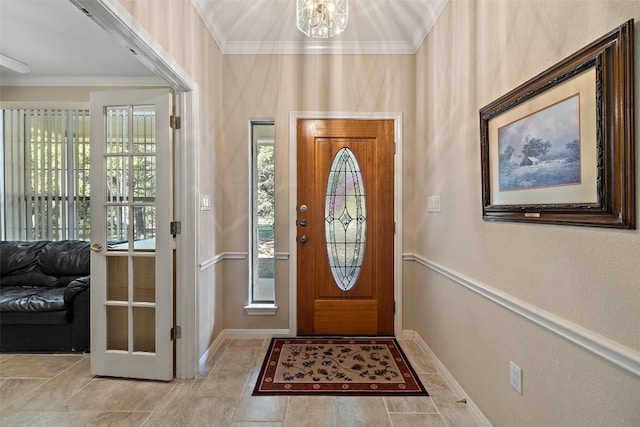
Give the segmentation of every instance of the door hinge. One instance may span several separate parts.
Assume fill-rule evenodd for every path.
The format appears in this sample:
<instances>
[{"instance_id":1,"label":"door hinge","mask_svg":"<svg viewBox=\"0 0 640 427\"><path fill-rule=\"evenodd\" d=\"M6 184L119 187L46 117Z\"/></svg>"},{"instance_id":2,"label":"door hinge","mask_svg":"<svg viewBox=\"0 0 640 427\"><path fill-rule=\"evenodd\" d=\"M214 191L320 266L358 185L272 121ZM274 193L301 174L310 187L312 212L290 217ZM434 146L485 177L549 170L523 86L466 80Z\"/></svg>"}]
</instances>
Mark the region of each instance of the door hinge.
<instances>
[{"instance_id":1,"label":"door hinge","mask_svg":"<svg viewBox=\"0 0 640 427\"><path fill-rule=\"evenodd\" d=\"M174 341L181 338L181 327L179 326L175 326L171 328L170 333L171 340Z\"/></svg>"},{"instance_id":2,"label":"door hinge","mask_svg":"<svg viewBox=\"0 0 640 427\"><path fill-rule=\"evenodd\" d=\"M398 233L397 232L397 223L398 222L394 221L394 234Z\"/></svg>"},{"instance_id":3,"label":"door hinge","mask_svg":"<svg viewBox=\"0 0 640 427\"><path fill-rule=\"evenodd\" d=\"M181 222L177 221L174 221L170 223L170 233L174 236L181 234Z\"/></svg>"},{"instance_id":4,"label":"door hinge","mask_svg":"<svg viewBox=\"0 0 640 427\"><path fill-rule=\"evenodd\" d=\"M176 130L181 129L181 117L179 116L170 115L170 127Z\"/></svg>"},{"instance_id":5,"label":"door hinge","mask_svg":"<svg viewBox=\"0 0 640 427\"><path fill-rule=\"evenodd\" d=\"M396 312L396 302L394 299L393 306L393 313L395 316Z\"/></svg>"}]
</instances>

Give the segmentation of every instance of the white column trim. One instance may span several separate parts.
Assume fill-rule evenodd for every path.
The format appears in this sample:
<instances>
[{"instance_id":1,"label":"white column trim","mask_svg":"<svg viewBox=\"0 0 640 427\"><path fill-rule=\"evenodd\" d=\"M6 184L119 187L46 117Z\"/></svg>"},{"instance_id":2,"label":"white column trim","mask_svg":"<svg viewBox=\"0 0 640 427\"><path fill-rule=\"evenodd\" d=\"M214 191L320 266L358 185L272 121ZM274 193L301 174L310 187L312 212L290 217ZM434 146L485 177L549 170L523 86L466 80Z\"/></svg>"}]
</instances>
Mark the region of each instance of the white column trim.
<instances>
[{"instance_id":1,"label":"white column trim","mask_svg":"<svg viewBox=\"0 0 640 427\"><path fill-rule=\"evenodd\" d=\"M182 338L177 341L176 354L176 377L186 379L196 377L198 367L197 332L198 327L196 310L197 288L200 278L197 267L198 253L197 242L199 218L198 206L199 200L198 161L199 132L199 85L160 44L144 29L118 0L69 0L82 10L87 12L94 21L121 44L135 50L138 59L142 62L176 92L176 103L178 111L182 115L183 129L176 132L177 138L176 143L181 145L184 150L178 166L179 173L176 177L176 197L183 206L176 214L183 223L183 232L178 237L176 242L178 251L176 273L177 280L176 323L182 327Z\"/></svg>"}]
</instances>

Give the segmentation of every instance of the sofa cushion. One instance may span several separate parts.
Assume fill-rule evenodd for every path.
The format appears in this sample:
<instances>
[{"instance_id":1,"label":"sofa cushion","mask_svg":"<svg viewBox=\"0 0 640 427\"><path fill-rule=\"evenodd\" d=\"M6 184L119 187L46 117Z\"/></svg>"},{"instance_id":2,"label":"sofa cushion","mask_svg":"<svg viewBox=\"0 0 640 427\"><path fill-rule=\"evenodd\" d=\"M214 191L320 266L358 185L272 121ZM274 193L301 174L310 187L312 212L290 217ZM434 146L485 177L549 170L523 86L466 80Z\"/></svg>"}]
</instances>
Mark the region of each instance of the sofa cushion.
<instances>
[{"instance_id":1,"label":"sofa cushion","mask_svg":"<svg viewBox=\"0 0 640 427\"><path fill-rule=\"evenodd\" d=\"M20 241L2 241L0 244L0 276L4 276L10 274L26 273L36 268L38 260L38 255L41 250L49 242L43 241L24 242Z\"/></svg>"},{"instance_id":2,"label":"sofa cushion","mask_svg":"<svg viewBox=\"0 0 640 427\"><path fill-rule=\"evenodd\" d=\"M66 304L70 306L72 304L72 300L79 294L82 292L87 291L90 285L90 276L86 276L77 279L68 284L65 289L64 294L64 299Z\"/></svg>"},{"instance_id":3,"label":"sofa cushion","mask_svg":"<svg viewBox=\"0 0 640 427\"><path fill-rule=\"evenodd\" d=\"M84 276L89 274L90 270L90 259L89 242L81 241L60 241L56 242L48 242L42 249L39 255L39 265L40 269L43 273L57 276Z\"/></svg>"},{"instance_id":4,"label":"sofa cushion","mask_svg":"<svg viewBox=\"0 0 640 427\"><path fill-rule=\"evenodd\" d=\"M58 286L58 280L55 276L46 275L36 271L32 271L30 272L7 275L0 278L0 286L4 287L11 286L46 286L50 287L54 286Z\"/></svg>"},{"instance_id":5,"label":"sofa cushion","mask_svg":"<svg viewBox=\"0 0 640 427\"><path fill-rule=\"evenodd\" d=\"M71 309L60 310L34 313L32 312L0 312L0 328L28 325L65 325L70 323L73 317ZM25 340L43 339L32 332L29 337L25 337L21 341ZM3 335L7 333L6 329L2 331ZM6 336L3 336L2 343L4 343ZM46 339L52 339L49 335ZM23 348L15 348L20 351Z\"/></svg>"},{"instance_id":6,"label":"sofa cushion","mask_svg":"<svg viewBox=\"0 0 640 427\"><path fill-rule=\"evenodd\" d=\"M0 311L17 312L38 312L62 310L66 308L64 296L65 292L65 288L45 287L18 286L16 287L6 287L0 288Z\"/></svg>"}]
</instances>

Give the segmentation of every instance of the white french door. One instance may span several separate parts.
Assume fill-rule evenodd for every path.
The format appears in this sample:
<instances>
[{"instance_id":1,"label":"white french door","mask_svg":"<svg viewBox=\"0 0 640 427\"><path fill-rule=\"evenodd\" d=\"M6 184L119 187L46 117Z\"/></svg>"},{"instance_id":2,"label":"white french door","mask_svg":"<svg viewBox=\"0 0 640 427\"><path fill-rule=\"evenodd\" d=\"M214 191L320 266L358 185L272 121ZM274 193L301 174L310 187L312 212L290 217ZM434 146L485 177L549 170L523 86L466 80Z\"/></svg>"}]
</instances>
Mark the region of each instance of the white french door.
<instances>
[{"instance_id":1,"label":"white french door","mask_svg":"<svg viewBox=\"0 0 640 427\"><path fill-rule=\"evenodd\" d=\"M173 237L170 225L173 215L173 154L170 123L172 101L170 91L163 90L137 90L118 92L96 92L91 94L91 323L91 372L96 375L164 380L173 379L173 346L171 336L173 321Z\"/></svg>"}]
</instances>

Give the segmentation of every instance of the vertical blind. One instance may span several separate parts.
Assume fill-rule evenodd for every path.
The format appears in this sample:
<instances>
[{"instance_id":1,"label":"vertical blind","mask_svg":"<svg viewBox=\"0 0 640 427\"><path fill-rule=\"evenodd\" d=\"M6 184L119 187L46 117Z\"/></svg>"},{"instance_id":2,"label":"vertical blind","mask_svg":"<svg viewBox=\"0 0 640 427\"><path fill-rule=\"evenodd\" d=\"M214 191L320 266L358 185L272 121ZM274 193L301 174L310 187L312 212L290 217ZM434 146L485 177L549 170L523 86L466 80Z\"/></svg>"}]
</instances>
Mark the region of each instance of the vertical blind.
<instances>
[{"instance_id":1,"label":"vertical blind","mask_svg":"<svg viewBox=\"0 0 640 427\"><path fill-rule=\"evenodd\" d=\"M29 109L1 110L3 127L3 199L4 205L2 239L7 240L58 240L67 239L90 240L89 181L89 110Z\"/></svg>"}]
</instances>

